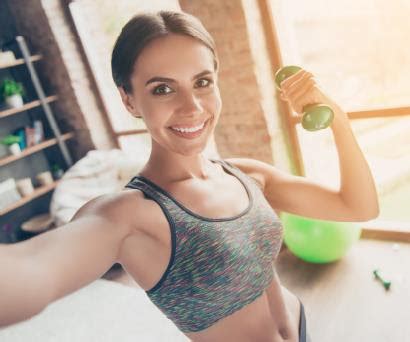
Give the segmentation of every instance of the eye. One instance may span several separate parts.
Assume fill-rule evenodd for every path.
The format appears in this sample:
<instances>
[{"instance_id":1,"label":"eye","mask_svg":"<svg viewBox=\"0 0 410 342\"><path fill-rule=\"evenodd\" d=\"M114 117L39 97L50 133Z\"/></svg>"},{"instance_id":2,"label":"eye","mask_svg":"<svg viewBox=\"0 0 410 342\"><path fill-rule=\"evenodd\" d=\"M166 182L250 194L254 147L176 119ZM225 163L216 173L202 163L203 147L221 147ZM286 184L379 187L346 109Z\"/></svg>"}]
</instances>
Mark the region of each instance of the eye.
<instances>
[{"instance_id":1,"label":"eye","mask_svg":"<svg viewBox=\"0 0 410 342\"><path fill-rule=\"evenodd\" d=\"M161 84L153 89L151 93L154 95L166 95L173 92L173 91L169 86L165 84Z\"/></svg>"},{"instance_id":2,"label":"eye","mask_svg":"<svg viewBox=\"0 0 410 342\"><path fill-rule=\"evenodd\" d=\"M198 84L198 87L203 88L211 86L213 84L213 80L212 80L208 78L203 78L199 79L196 83L197 86Z\"/></svg>"}]
</instances>

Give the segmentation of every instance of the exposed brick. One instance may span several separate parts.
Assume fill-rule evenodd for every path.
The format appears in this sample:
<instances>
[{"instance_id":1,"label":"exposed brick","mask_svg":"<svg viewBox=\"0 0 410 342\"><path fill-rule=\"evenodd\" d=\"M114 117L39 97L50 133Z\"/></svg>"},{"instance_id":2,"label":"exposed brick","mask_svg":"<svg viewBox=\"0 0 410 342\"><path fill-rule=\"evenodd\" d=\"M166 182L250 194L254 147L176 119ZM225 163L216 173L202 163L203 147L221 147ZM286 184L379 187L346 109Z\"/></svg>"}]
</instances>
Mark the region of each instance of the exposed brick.
<instances>
[{"instance_id":1,"label":"exposed brick","mask_svg":"<svg viewBox=\"0 0 410 342\"><path fill-rule=\"evenodd\" d=\"M212 35L215 40L220 61L220 70L219 83L223 104L223 108L219 123L215 131L215 138L220 154L224 157L238 156L254 158L272 163L272 151L270 146L268 129L260 103L260 93L253 66L251 50L246 27L245 17L241 0L228 0L224 1L210 0L179 0L182 10L197 16Z\"/></svg>"}]
</instances>

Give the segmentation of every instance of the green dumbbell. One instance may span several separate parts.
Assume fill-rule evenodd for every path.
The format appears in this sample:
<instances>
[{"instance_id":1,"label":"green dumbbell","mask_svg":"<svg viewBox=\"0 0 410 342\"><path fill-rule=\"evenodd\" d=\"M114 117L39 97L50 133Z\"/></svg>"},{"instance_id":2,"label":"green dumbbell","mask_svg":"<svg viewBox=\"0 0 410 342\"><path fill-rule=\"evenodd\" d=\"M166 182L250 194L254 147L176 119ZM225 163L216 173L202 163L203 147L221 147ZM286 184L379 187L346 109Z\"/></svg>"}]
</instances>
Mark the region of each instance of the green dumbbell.
<instances>
[{"instance_id":1,"label":"green dumbbell","mask_svg":"<svg viewBox=\"0 0 410 342\"><path fill-rule=\"evenodd\" d=\"M391 285L391 281L385 280L382 276L379 269L375 269L373 272L374 275L376 279L380 281L383 285L386 290L390 290L389 289Z\"/></svg>"},{"instance_id":2,"label":"green dumbbell","mask_svg":"<svg viewBox=\"0 0 410 342\"><path fill-rule=\"evenodd\" d=\"M309 131L314 131L322 129L329 127L333 120L334 114L333 110L327 105L323 104L312 104L304 106L303 111L302 124L303 128ZM282 81L301 70L300 66L289 65L291 66L286 66L278 70L275 75L275 83L280 91L280 85Z\"/></svg>"}]
</instances>

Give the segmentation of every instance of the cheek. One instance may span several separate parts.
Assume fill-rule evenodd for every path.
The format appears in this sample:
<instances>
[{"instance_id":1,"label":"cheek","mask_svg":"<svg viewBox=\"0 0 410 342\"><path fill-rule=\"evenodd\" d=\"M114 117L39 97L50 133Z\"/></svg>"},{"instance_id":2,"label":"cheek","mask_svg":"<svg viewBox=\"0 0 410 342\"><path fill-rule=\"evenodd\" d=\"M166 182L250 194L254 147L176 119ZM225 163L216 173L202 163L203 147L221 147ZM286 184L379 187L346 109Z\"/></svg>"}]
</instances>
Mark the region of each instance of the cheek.
<instances>
[{"instance_id":1,"label":"cheek","mask_svg":"<svg viewBox=\"0 0 410 342\"><path fill-rule=\"evenodd\" d=\"M165 102L157 101L147 101L141 106L145 123L148 125L154 126L156 125L162 123L168 119L170 111L170 104Z\"/></svg>"},{"instance_id":2,"label":"cheek","mask_svg":"<svg viewBox=\"0 0 410 342\"><path fill-rule=\"evenodd\" d=\"M220 94L219 89L216 89L213 94L211 101L210 99L211 104L210 104L212 108L210 108L210 111L216 116L218 116L221 110L222 106L222 102Z\"/></svg>"}]
</instances>

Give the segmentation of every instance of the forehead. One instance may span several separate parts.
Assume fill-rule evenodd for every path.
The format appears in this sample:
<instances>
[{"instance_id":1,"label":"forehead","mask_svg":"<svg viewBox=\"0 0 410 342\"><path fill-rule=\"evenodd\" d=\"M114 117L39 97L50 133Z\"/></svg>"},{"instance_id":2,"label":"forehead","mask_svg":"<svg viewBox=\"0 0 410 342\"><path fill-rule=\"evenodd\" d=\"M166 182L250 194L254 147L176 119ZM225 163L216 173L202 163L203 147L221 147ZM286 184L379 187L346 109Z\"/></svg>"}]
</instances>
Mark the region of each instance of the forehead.
<instances>
[{"instance_id":1,"label":"forehead","mask_svg":"<svg viewBox=\"0 0 410 342\"><path fill-rule=\"evenodd\" d=\"M171 34L164 37L158 38L149 43L143 50L138 58L134 68L133 77L138 82L143 82L149 78L155 76L164 76L174 78L182 77L186 76L190 78L199 72L206 70L214 70L214 58L210 49L200 42L190 37L182 35Z\"/></svg>"}]
</instances>

